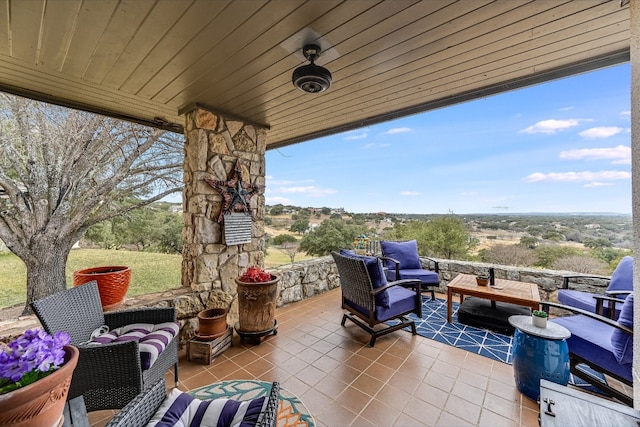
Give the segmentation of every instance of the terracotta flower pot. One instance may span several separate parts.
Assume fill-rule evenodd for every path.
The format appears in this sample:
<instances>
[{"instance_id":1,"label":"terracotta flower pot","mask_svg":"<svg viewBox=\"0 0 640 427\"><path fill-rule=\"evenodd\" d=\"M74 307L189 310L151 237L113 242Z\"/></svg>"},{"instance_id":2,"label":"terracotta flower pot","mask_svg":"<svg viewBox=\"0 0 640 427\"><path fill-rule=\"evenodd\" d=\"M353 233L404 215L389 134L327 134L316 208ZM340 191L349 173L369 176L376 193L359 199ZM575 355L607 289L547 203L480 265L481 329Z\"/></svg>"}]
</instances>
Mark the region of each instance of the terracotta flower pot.
<instances>
[{"instance_id":1,"label":"terracotta flower pot","mask_svg":"<svg viewBox=\"0 0 640 427\"><path fill-rule=\"evenodd\" d=\"M196 336L201 339L212 340L224 335L228 328L227 321L227 316L228 310L225 308L214 308L208 309L199 312L197 316L198 320L198 329L196 332Z\"/></svg>"},{"instance_id":2,"label":"terracotta flower pot","mask_svg":"<svg viewBox=\"0 0 640 427\"><path fill-rule=\"evenodd\" d=\"M73 272L73 280L74 286L78 286L94 280L98 282L98 288L104 312L118 307L123 302L130 283L131 271L129 267L125 266L101 266L77 271Z\"/></svg>"},{"instance_id":3,"label":"terracotta flower pot","mask_svg":"<svg viewBox=\"0 0 640 427\"><path fill-rule=\"evenodd\" d=\"M79 352L77 348L68 345L64 347L66 353L64 365L49 375L31 384L5 394L0 395L0 426L25 427L50 427L62 425L64 419L63 413L73 373L78 361Z\"/></svg>"},{"instance_id":4,"label":"terracotta flower pot","mask_svg":"<svg viewBox=\"0 0 640 427\"><path fill-rule=\"evenodd\" d=\"M273 328L275 324L275 315L278 292L278 284L280 277L271 274L272 279L271 281L256 283L241 282L237 277L235 281L237 285L239 316L239 330L243 332L262 332Z\"/></svg>"}]
</instances>

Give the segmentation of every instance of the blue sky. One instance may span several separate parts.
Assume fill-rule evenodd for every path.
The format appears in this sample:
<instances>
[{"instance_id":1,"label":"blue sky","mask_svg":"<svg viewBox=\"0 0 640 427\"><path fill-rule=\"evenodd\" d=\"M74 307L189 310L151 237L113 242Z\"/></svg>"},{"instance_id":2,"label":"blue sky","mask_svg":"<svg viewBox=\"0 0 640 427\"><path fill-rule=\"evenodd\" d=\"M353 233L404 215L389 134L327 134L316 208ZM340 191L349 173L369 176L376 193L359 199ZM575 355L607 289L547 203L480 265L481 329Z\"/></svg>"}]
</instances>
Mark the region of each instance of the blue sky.
<instances>
[{"instance_id":1,"label":"blue sky","mask_svg":"<svg viewBox=\"0 0 640 427\"><path fill-rule=\"evenodd\" d=\"M266 158L266 204L271 205L281 203L286 205L340 208L356 213L380 212L433 214L455 213L601 212L631 213L630 64L621 65L444 108L365 128L267 151Z\"/></svg>"}]
</instances>

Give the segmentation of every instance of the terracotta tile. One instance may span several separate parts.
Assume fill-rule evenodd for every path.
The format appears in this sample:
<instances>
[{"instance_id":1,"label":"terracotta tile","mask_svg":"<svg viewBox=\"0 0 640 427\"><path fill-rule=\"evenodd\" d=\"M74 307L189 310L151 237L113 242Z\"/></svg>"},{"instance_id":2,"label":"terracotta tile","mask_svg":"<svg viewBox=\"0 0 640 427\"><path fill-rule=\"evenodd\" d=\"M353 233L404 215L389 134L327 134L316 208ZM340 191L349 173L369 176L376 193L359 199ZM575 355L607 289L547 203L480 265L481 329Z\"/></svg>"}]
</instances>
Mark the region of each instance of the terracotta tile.
<instances>
[{"instance_id":1,"label":"terracotta tile","mask_svg":"<svg viewBox=\"0 0 640 427\"><path fill-rule=\"evenodd\" d=\"M403 411L412 395L393 386L386 384L381 389L375 397L377 401L378 400L395 409L399 411Z\"/></svg>"},{"instance_id":2,"label":"terracotta tile","mask_svg":"<svg viewBox=\"0 0 640 427\"><path fill-rule=\"evenodd\" d=\"M323 410L331 405L333 399L316 390L312 388L302 395L298 396L308 409L311 414L321 413Z\"/></svg>"},{"instance_id":3,"label":"terracotta tile","mask_svg":"<svg viewBox=\"0 0 640 427\"><path fill-rule=\"evenodd\" d=\"M374 425L379 426L389 426L393 424L400 414L400 411L389 406L380 400L374 399L368 404L362 412L361 417L363 417L369 421Z\"/></svg>"},{"instance_id":4,"label":"terracotta tile","mask_svg":"<svg viewBox=\"0 0 640 427\"><path fill-rule=\"evenodd\" d=\"M486 391L489 380L488 376L484 375L483 374L481 369L474 369L473 371L465 368L463 368L460 372L458 376L458 380L466 384L470 385Z\"/></svg>"},{"instance_id":5,"label":"terracotta tile","mask_svg":"<svg viewBox=\"0 0 640 427\"><path fill-rule=\"evenodd\" d=\"M312 348L307 348L296 355L297 358L301 359L310 364L312 364L323 355L321 352L319 352Z\"/></svg>"},{"instance_id":6,"label":"terracotta tile","mask_svg":"<svg viewBox=\"0 0 640 427\"><path fill-rule=\"evenodd\" d=\"M519 423L513 420L499 415L489 410L483 409L481 413L480 419L478 425L482 427L518 427Z\"/></svg>"},{"instance_id":7,"label":"terracotta tile","mask_svg":"<svg viewBox=\"0 0 640 427\"><path fill-rule=\"evenodd\" d=\"M326 356L322 356L314 362L313 366L324 371L328 373L336 369L341 363L329 356L324 355Z\"/></svg>"},{"instance_id":8,"label":"terracotta tile","mask_svg":"<svg viewBox=\"0 0 640 427\"><path fill-rule=\"evenodd\" d=\"M221 376L219 380L235 380L250 379L254 379L253 375L247 371L241 368L242 369L240 369L229 374L225 376ZM217 381L210 381L206 384L208 384L212 383Z\"/></svg>"},{"instance_id":9,"label":"terracotta tile","mask_svg":"<svg viewBox=\"0 0 640 427\"><path fill-rule=\"evenodd\" d=\"M455 379L435 371L430 371L426 376L423 382L431 386L435 387L444 391L448 393L451 391L455 383Z\"/></svg>"},{"instance_id":10,"label":"terracotta tile","mask_svg":"<svg viewBox=\"0 0 640 427\"><path fill-rule=\"evenodd\" d=\"M539 427L539 414L540 414L538 410L531 410L526 408L522 408L520 416L520 427Z\"/></svg>"},{"instance_id":11,"label":"terracotta tile","mask_svg":"<svg viewBox=\"0 0 640 427\"><path fill-rule=\"evenodd\" d=\"M249 372L255 377L258 377L269 371L273 369L274 365L268 361L263 359L259 359L244 366L244 369Z\"/></svg>"},{"instance_id":12,"label":"terracotta tile","mask_svg":"<svg viewBox=\"0 0 640 427\"><path fill-rule=\"evenodd\" d=\"M345 365L356 369L361 372L365 371L371 364L372 362L371 360L359 355L360 354L355 354L345 361Z\"/></svg>"},{"instance_id":13,"label":"terracotta tile","mask_svg":"<svg viewBox=\"0 0 640 427\"><path fill-rule=\"evenodd\" d=\"M355 380L361 373L360 371L354 368L344 365L338 367L333 371L329 374L339 379L348 384Z\"/></svg>"},{"instance_id":14,"label":"terracotta tile","mask_svg":"<svg viewBox=\"0 0 640 427\"><path fill-rule=\"evenodd\" d=\"M348 385L336 377L328 376L321 380L315 385L315 389L321 392L329 397L334 398L344 391Z\"/></svg>"},{"instance_id":15,"label":"terracotta tile","mask_svg":"<svg viewBox=\"0 0 640 427\"><path fill-rule=\"evenodd\" d=\"M363 373L362 375L361 375L351 383L351 386L367 394L372 397L376 395L384 383L376 378Z\"/></svg>"},{"instance_id":16,"label":"terracotta tile","mask_svg":"<svg viewBox=\"0 0 640 427\"><path fill-rule=\"evenodd\" d=\"M410 398L403 412L410 417L419 421L424 425L430 426L435 424L438 418L440 417L441 409L434 406L420 399L414 398Z\"/></svg>"},{"instance_id":17,"label":"terracotta tile","mask_svg":"<svg viewBox=\"0 0 640 427\"><path fill-rule=\"evenodd\" d=\"M488 410L502 417L507 418L511 420L518 420L520 415L520 406L518 403L507 400L497 396L488 392L483 405L483 410Z\"/></svg>"},{"instance_id":18,"label":"terracotta tile","mask_svg":"<svg viewBox=\"0 0 640 427\"><path fill-rule=\"evenodd\" d=\"M385 382L394 374L395 370L384 365L380 363L372 363L364 372L364 373L381 381Z\"/></svg>"},{"instance_id":19,"label":"terracotta tile","mask_svg":"<svg viewBox=\"0 0 640 427\"><path fill-rule=\"evenodd\" d=\"M404 363L403 359L397 357L393 355L387 353L383 353L376 361L376 362L395 370L396 370Z\"/></svg>"},{"instance_id":20,"label":"terracotta tile","mask_svg":"<svg viewBox=\"0 0 640 427\"><path fill-rule=\"evenodd\" d=\"M413 375L410 373L406 373L396 372L388 379L387 383L408 393L413 393L416 389L422 382L422 377Z\"/></svg>"},{"instance_id":21,"label":"terracotta tile","mask_svg":"<svg viewBox=\"0 0 640 427\"><path fill-rule=\"evenodd\" d=\"M448 359L445 358L446 362L441 358L437 359L431 367L431 372L436 372L455 379L458 377L460 371L460 367L448 363Z\"/></svg>"},{"instance_id":22,"label":"terracotta tile","mask_svg":"<svg viewBox=\"0 0 640 427\"><path fill-rule=\"evenodd\" d=\"M291 377L281 382L281 387L298 396L300 396L307 392L311 387L299 379L295 377Z\"/></svg>"},{"instance_id":23,"label":"terracotta tile","mask_svg":"<svg viewBox=\"0 0 640 427\"><path fill-rule=\"evenodd\" d=\"M489 379L487 389L488 392L502 398L513 402L520 403L521 393L519 392L514 384L509 385L497 380L493 379Z\"/></svg>"},{"instance_id":24,"label":"terracotta tile","mask_svg":"<svg viewBox=\"0 0 640 427\"><path fill-rule=\"evenodd\" d=\"M450 427L454 426L459 427L475 426L476 425L471 423L446 412L442 412L437 422L436 422L435 426L440 427Z\"/></svg>"},{"instance_id":25,"label":"terracotta tile","mask_svg":"<svg viewBox=\"0 0 640 427\"><path fill-rule=\"evenodd\" d=\"M218 379L212 374L206 371L202 371L201 373L183 381L183 380L180 381L183 386L188 390L189 390L216 382Z\"/></svg>"},{"instance_id":26,"label":"terracotta tile","mask_svg":"<svg viewBox=\"0 0 640 427\"><path fill-rule=\"evenodd\" d=\"M379 425L366 419L361 416L358 416L352 423L349 427L376 427Z\"/></svg>"},{"instance_id":27,"label":"terracotta tile","mask_svg":"<svg viewBox=\"0 0 640 427\"><path fill-rule=\"evenodd\" d=\"M313 366L308 366L308 367L299 372L296 377L308 385L313 386L323 379L329 375L327 373Z\"/></svg>"},{"instance_id":28,"label":"terracotta tile","mask_svg":"<svg viewBox=\"0 0 640 427\"><path fill-rule=\"evenodd\" d=\"M319 422L329 427L334 426L348 426L356 419L357 415L351 411L344 407L338 404L334 404L321 412L316 416L315 414L314 416Z\"/></svg>"},{"instance_id":29,"label":"terracotta tile","mask_svg":"<svg viewBox=\"0 0 640 427\"><path fill-rule=\"evenodd\" d=\"M475 424L477 423L479 418L481 407L468 401L456 396L451 395L447 401L445 407L445 411L451 414L468 422Z\"/></svg>"},{"instance_id":30,"label":"terracotta tile","mask_svg":"<svg viewBox=\"0 0 640 427\"><path fill-rule=\"evenodd\" d=\"M334 349L336 345L328 341L324 340L319 340L313 345L313 349L317 351L323 355Z\"/></svg>"},{"instance_id":31,"label":"terracotta tile","mask_svg":"<svg viewBox=\"0 0 640 427\"><path fill-rule=\"evenodd\" d=\"M394 424L395 427L425 427L423 426L427 425L420 421L416 420L405 414L400 414L400 415Z\"/></svg>"},{"instance_id":32,"label":"terracotta tile","mask_svg":"<svg viewBox=\"0 0 640 427\"><path fill-rule=\"evenodd\" d=\"M440 409L444 409L447 400L449 396L449 393L434 387L425 383L421 383L415 391L414 396L431 404L436 407Z\"/></svg>"},{"instance_id":33,"label":"terracotta tile","mask_svg":"<svg viewBox=\"0 0 640 427\"><path fill-rule=\"evenodd\" d=\"M484 390L475 387L464 383L460 381L456 381L452 390L450 394L459 397L467 401L476 405L481 406L484 400L485 394Z\"/></svg>"},{"instance_id":34,"label":"terracotta tile","mask_svg":"<svg viewBox=\"0 0 640 427\"><path fill-rule=\"evenodd\" d=\"M378 359L384 352L384 351L378 348L374 347L368 347L368 346L360 349L357 353L358 355L366 358L372 361L374 361Z\"/></svg>"},{"instance_id":35,"label":"terracotta tile","mask_svg":"<svg viewBox=\"0 0 640 427\"><path fill-rule=\"evenodd\" d=\"M347 387L337 398L341 405L348 409L357 414L365 408L369 403L372 399L372 397L361 391L353 387Z\"/></svg>"}]
</instances>

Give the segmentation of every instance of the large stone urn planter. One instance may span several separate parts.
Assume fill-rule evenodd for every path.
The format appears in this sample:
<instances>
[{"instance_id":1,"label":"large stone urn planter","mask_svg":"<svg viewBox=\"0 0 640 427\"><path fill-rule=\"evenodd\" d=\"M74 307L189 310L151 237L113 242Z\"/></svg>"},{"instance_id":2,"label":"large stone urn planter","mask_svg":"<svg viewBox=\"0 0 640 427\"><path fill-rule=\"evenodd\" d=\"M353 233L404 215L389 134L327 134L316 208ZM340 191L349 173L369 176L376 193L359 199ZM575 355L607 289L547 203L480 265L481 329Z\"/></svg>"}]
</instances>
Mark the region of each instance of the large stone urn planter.
<instances>
[{"instance_id":1,"label":"large stone urn planter","mask_svg":"<svg viewBox=\"0 0 640 427\"><path fill-rule=\"evenodd\" d=\"M129 288L131 273L130 267L124 266L101 266L75 271L73 274L73 280L74 286L78 286L94 280L97 282L102 305L104 311L112 310L121 305Z\"/></svg>"},{"instance_id":2,"label":"large stone urn planter","mask_svg":"<svg viewBox=\"0 0 640 427\"><path fill-rule=\"evenodd\" d=\"M65 348L65 363L61 367L45 377L33 383L4 394L0 395L0 426L23 427L52 427L62 425L64 420L63 413L73 373L78 361L79 352L76 347L68 345Z\"/></svg>"},{"instance_id":3,"label":"large stone urn planter","mask_svg":"<svg viewBox=\"0 0 640 427\"><path fill-rule=\"evenodd\" d=\"M259 282L248 282L241 280L242 276L236 279L238 300L239 318L235 328L239 335L244 338L260 338L272 333L277 333L277 322L275 318L275 314L278 294L278 284L280 277L269 274L270 280Z\"/></svg>"}]
</instances>

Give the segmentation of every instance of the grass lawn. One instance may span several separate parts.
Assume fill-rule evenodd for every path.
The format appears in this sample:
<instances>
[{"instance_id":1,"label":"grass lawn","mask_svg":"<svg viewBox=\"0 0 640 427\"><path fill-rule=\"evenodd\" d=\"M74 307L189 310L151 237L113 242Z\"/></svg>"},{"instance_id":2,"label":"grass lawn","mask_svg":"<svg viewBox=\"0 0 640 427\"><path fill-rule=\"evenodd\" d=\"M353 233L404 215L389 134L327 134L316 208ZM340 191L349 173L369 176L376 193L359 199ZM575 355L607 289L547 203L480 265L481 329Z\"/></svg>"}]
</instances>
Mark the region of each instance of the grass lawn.
<instances>
[{"instance_id":1,"label":"grass lawn","mask_svg":"<svg viewBox=\"0 0 640 427\"><path fill-rule=\"evenodd\" d=\"M74 271L92 267L110 265L128 265L132 271L131 283L127 295L134 296L177 288L181 286L181 268L182 256L180 255L128 251L122 250L84 249L73 249L69 256L66 275L67 286L71 287L73 283L72 275ZM26 268L24 264L18 257L11 253L0 253L0 309L24 304L26 297ZM271 268L291 262L289 256L276 248L269 248L264 267ZM295 260L299 261L312 258L302 253L296 255Z\"/></svg>"}]
</instances>

